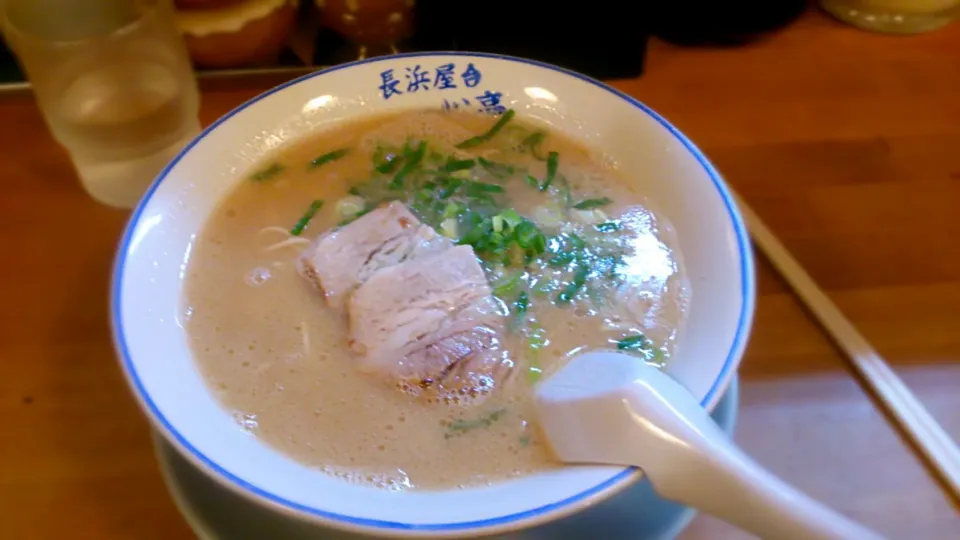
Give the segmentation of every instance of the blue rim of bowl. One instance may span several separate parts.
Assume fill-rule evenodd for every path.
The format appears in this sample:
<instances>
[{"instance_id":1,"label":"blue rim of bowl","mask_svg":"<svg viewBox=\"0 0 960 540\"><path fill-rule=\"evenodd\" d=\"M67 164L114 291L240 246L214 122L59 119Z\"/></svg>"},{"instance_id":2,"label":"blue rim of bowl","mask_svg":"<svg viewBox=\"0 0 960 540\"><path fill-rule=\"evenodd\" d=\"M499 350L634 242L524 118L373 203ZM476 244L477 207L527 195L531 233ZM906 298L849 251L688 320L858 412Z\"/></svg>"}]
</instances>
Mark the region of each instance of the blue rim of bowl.
<instances>
[{"instance_id":1,"label":"blue rim of bowl","mask_svg":"<svg viewBox=\"0 0 960 540\"><path fill-rule=\"evenodd\" d=\"M286 82L248 100L212 123L180 151L160 173L146 191L131 215L120 242L114 266L111 290L111 323L114 342L124 368L138 397L147 411L193 458L234 485L276 505L344 525L401 531L453 532L467 529L501 527L511 523L536 518L565 509L592 498L630 478L638 471L635 467L626 468L596 486L565 499L525 511L487 519L439 524L406 523L357 517L330 512L293 502L255 486L224 469L193 446L170 424L147 393L132 363L122 327L121 294L125 262L133 233L139 223L140 217L156 190L176 164L200 141L237 113L279 91L315 77L360 65L409 58L422 58L444 56L471 58L485 58L529 65L561 73L600 88L632 105L667 129L696 159L710 178L724 203L736 233L741 273L742 305L734 338L720 373L700 404L706 406L719 396L734 371L749 334L754 304L755 278L748 233L731 195L720 176L704 155L690 140L659 114L629 95L591 77L547 63L505 55L469 52L438 51L399 54L356 61L324 69Z\"/></svg>"}]
</instances>

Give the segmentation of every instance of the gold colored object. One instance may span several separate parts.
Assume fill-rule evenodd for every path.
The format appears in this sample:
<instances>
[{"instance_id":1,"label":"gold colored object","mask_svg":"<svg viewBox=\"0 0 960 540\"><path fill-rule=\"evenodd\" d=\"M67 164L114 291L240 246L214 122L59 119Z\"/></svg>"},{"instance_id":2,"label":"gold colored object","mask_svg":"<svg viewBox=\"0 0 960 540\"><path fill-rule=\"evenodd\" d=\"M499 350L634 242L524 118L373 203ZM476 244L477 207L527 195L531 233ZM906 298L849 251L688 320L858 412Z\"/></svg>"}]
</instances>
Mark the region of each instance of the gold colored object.
<instances>
[{"instance_id":1,"label":"gold colored object","mask_svg":"<svg viewBox=\"0 0 960 540\"><path fill-rule=\"evenodd\" d=\"M960 0L821 0L822 8L838 19L854 26L867 30L884 33L913 34L925 32L941 28L960 16Z\"/></svg>"}]
</instances>

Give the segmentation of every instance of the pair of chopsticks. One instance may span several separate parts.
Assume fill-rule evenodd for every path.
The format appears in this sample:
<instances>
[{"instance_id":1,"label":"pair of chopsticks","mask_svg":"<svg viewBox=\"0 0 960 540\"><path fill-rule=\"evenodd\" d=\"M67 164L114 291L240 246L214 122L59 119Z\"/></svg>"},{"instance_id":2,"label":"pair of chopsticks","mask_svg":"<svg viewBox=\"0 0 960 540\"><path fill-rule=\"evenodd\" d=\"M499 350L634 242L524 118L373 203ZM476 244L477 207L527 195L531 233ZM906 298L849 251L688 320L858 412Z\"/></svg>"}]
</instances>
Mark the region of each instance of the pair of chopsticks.
<instances>
[{"instance_id":1,"label":"pair of chopsticks","mask_svg":"<svg viewBox=\"0 0 960 540\"><path fill-rule=\"evenodd\" d=\"M939 476L943 483L951 489L955 498L960 501L960 449L910 390L812 279L759 218L742 199L735 195L741 213L755 244L761 249L839 348L845 352L850 363L879 401L889 416L893 418Z\"/></svg>"}]
</instances>

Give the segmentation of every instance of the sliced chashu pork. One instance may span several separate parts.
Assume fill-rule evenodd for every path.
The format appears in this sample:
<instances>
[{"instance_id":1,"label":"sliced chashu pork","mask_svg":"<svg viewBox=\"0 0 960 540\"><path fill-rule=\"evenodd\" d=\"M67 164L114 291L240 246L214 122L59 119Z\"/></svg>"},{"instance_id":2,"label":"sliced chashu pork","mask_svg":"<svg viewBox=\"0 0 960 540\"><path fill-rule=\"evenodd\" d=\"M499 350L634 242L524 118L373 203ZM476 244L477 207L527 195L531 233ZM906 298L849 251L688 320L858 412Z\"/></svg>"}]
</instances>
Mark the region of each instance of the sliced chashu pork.
<instances>
[{"instance_id":1,"label":"sliced chashu pork","mask_svg":"<svg viewBox=\"0 0 960 540\"><path fill-rule=\"evenodd\" d=\"M459 395L476 395L492 388L496 380L506 375L512 365L502 349L499 336L503 317L471 246L456 246L443 250L419 255L375 272L351 294L347 306L350 325L350 346L360 360L361 370L381 376L413 394L429 387Z\"/></svg>"},{"instance_id":2,"label":"sliced chashu pork","mask_svg":"<svg viewBox=\"0 0 960 540\"><path fill-rule=\"evenodd\" d=\"M417 219L401 202L391 202L376 209L345 226L320 235L302 254L299 262L301 273L321 288L330 306L342 308L348 295L377 271L422 254L447 249L452 245L451 241Z\"/></svg>"},{"instance_id":3,"label":"sliced chashu pork","mask_svg":"<svg viewBox=\"0 0 960 540\"><path fill-rule=\"evenodd\" d=\"M359 360L359 368L412 393L431 387L440 391L449 390L459 395L482 393L507 374L512 364L501 346L500 335L502 318L483 271L470 246L457 246L422 223L401 203L391 202L343 227L320 235L300 257L301 273L319 287L333 308L346 308L350 326L350 345Z\"/></svg>"}]
</instances>

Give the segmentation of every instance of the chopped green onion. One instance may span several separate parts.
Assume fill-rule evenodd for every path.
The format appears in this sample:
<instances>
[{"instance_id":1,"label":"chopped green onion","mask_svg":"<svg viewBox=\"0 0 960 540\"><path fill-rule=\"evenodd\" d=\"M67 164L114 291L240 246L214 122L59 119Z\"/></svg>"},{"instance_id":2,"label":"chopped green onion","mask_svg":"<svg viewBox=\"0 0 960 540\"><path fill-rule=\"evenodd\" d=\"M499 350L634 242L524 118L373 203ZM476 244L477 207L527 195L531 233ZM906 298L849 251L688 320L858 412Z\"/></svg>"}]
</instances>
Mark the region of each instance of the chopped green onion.
<instances>
[{"instance_id":1,"label":"chopped green onion","mask_svg":"<svg viewBox=\"0 0 960 540\"><path fill-rule=\"evenodd\" d=\"M548 260L548 265L555 268L567 266L576 259L576 255L573 251L556 254Z\"/></svg>"},{"instance_id":2,"label":"chopped green onion","mask_svg":"<svg viewBox=\"0 0 960 540\"><path fill-rule=\"evenodd\" d=\"M389 151L385 148L382 145L378 144L371 157L375 165L379 165L385 162L390 161L395 154Z\"/></svg>"},{"instance_id":3,"label":"chopped green onion","mask_svg":"<svg viewBox=\"0 0 960 540\"><path fill-rule=\"evenodd\" d=\"M614 232L620 230L620 224L614 221L611 221L598 224L594 227L600 232Z\"/></svg>"},{"instance_id":4,"label":"chopped green onion","mask_svg":"<svg viewBox=\"0 0 960 540\"><path fill-rule=\"evenodd\" d=\"M587 247L587 243L582 240L584 239L579 237L581 236L575 233L571 233L567 235L567 240L569 240L571 245L575 249L582 249Z\"/></svg>"},{"instance_id":5,"label":"chopped green onion","mask_svg":"<svg viewBox=\"0 0 960 540\"><path fill-rule=\"evenodd\" d=\"M477 161L488 173L497 178L504 178L510 176L514 171L513 167L507 164L497 163L482 157L479 157Z\"/></svg>"},{"instance_id":6,"label":"chopped green onion","mask_svg":"<svg viewBox=\"0 0 960 540\"><path fill-rule=\"evenodd\" d=\"M507 209L497 214L512 228L516 227L524 220L514 209Z\"/></svg>"},{"instance_id":7,"label":"chopped green onion","mask_svg":"<svg viewBox=\"0 0 960 540\"><path fill-rule=\"evenodd\" d=\"M590 270L585 264L581 263L577 268L575 272L572 281L557 295L556 302L563 304L569 303L584 286Z\"/></svg>"},{"instance_id":8,"label":"chopped green onion","mask_svg":"<svg viewBox=\"0 0 960 540\"><path fill-rule=\"evenodd\" d=\"M452 434L465 432L482 427L489 427L494 422L503 416L506 412L506 408L501 408L477 419L473 420L454 420L448 425L448 429Z\"/></svg>"},{"instance_id":9,"label":"chopped green onion","mask_svg":"<svg viewBox=\"0 0 960 540\"><path fill-rule=\"evenodd\" d=\"M588 210L605 206L611 203L612 201L610 198L605 197L601 198L587 199L573 205L573 208L579 210Z\"/></svg>"},{"instance_id":10,"label":"chopped green onion","mask_svg":"<svg viewBox=\"0 0 960 540\"><path fill-rule=\"evenodd\" d=\"M547 163L547 168L546 177L543 183L540 187L540 191L546 191L551 186L555 179L558 167L558 153L553 151L548 154Z\"/></svg>"},{"instance_id":11,"label":"chopped green onion","mask_svg":"<svg viewBox=\"0 0 960 540\"><path fill-rule=\"evenodd\" d=\"M447 237L452 239L456 239L458 235L458 230L457 221L453 218L445 218L441 223L440 228L443 235Z\"/></svg>"},{"instance_id":12,"label":"chopped green onion","mask_svg":"<svg viewBox=\"0 0 960 540\"><path fill-rule=\"evenodd\" d=\"M343 219L344 219L354 216L365 209L367 206L366 202L362 197L354 195L347 195L336 202L335 208L338 215Z\"/></svg>"},{"instance_id":13,"label":"chopped green onion","mask_svg":"<svg viewBox=\"0 0 960 540\"><path fill-rule=\"evenodd\" d=\"M528 174L525 178L526 183L531 187L535 188L539 188L539 180L535 177L531 175Z\"/></svg>"},{"instance_id":14,"label":"chopped green onion","mask_svg":"<svg viewBox=\"0 0 960 540\"><path fill-rule=\"evenodd\" d=\"M283 166L278 163L274 163L269 166L251 175L250 179L255 182L262 182L273 178L285 170Z\"/></svg>"},{"instance_id":15,"label":"chopped green onion","mask_svg":"<svg viewBox=\"0 0 960 540\"><path fill-rule=\"evenodd\" d=\"M443 166L441 170L445 172L452 172L464 170L468 170L474 167L476 161L472 159L457 160L450 157L447 162Z\"/></svg>"},{"instance_id":16,"label":"chopped green onion","mask_svg":"<svg viewBox=\"0 0 960 540\"><path fill-rule=\"evenodd\" d=\"M312 219L323 204L323 200L314 200L302 216L290 231L290 234L294 236L299 236L307 226Z\"/></svg>"},{"instance_id":17,"label":"chopped green onion","mask_svg":"<svg viewBox=\"0 0 960 540\"><path fill-rule=\"evenodd\" d=\"M539 154L540 146L546 138L546 134L543 132L535 132L524 139L521 143L521 148L527 148L536 159L542 161L545 159Z\"/></svg>"},{"instance_id":18,"label":"chopped green onion","mask_svg":"<svg viewBox=\"0 0 960 540\"><path fill-rule=\"evenodd\" d=\"M521 248L532 251L537 254L543 253L546 249L546 236L532 222L525 220L516 226L515 231L516 241Z\"/></svg>"},{"instance_id":19,"label":"chopped green onion","mask_svg":"<svg viewBox=\"0 0 960 540\"><path fill-rule=\"evenodd\" d=\"M380 164L376 166L376 171L384 174L389 174L394 172L397 168L404 160L402 156L391 155L392 157L388 156L387 160Z\"/></svg>"},{"instance_id":20,"label":"chopped green onion","mask_svg":"<svg viewBox=\"0 0 960 540\"><path fill-rule=\"evenodd\" d=\"M388 174L394 172L396 168L401 162L402 158L392 151L388 151L383 147L378 145L373 154L374 169L383 174Z\"/></svg>"},{"instance_id":21,"label":"chopped green onion","mask_svg":"<svg viewBox=\"0 0 960 540\"><path fill-rule=\"evenodd\" d=\"M503 193L504 189L502 186L494 184L474 181L468 181L465 185L465 192L468 197L473 197L483 193Z\"/></svg>"},{"instance_id":22,"label":"chopped green onion","mask_svg":"<svg viewBox=\"0 0 960 540\"><path fill-rule=\"evenodd\" d=\"M414 196L418 201L426 203L433 199L433 192L428 189L421 189L416 192Z\"/></svg>"},{"instance_id":23,"label":"chopped green onion","mask_svg":"<svg viewBox=\"0 0 960 540\"><path fill-rule=\"evenodd\" d=\"M539 297L543 297L547 295L553 288L553 282L548 278L543 278L533 285L532 291L535 295Z\"/></svg>"},{"instance_id":24,"label":"chopped green onion","mask_svg":"<svg viewBox=\"0 0 960 540\"><path fill-rule=\"evenodd\" d=\"M511 276L500 280L493 286L493 294L500 297L510 294L518 286L522 279L522 272L518 272Z\"/></svg>"},{"instance_id":25,"label":"chopped green onion","mask_svg":"<svg viewBox=\"0 0 960 540\"><path fill-rule=\"evenodd\" d=\"M363 210L355 215L347 218L341 221L337 226L343 226L349 224L372 211L376 207L368 206L368 207Z\"/></svg>"},{"instance_id":26,"label":"chopped green onion","mask_svg":"<svg viewBox=\"0 0 960 540\"><path fill-rule=\"evenodd\" d=\"M586 245L585 241L578 235L574 233L570 233L567 238L571 246L575 249L585 249Z\"/></svg>"},{"instance_id":27,"label":"chopped green onion","mask_svg":"<svg viewBox=\"0 0 960 540\"><path fill-rule=\"evenodd\" d=\"M533 222L522 217L513 209L507 209L491 216L485 216L479 212L468 210L465 215L464 226L467 232L459 239L459 244L472 246L480 257L496 257L509 267L511 255L524 255L525 264L531 263L535 257L545 251L547 242L545 235ZM517 254L514 244L523 252Z\"/></svg>"},{"instance_id":28,"label":"chopped green onion","mask_svg":"<svg viewBox=\"0 0 960 540\"><path fill-rule=\"evenodd\" d=\"M460 214L464 209L464 207L458 203L454 202L449 202L445 207L443 213L443 218L454 218L460 215Z\"/></svg>"},{"instance_id":29,"label":"chopped green onion","mask_svg":"<svg viewBox=\"0 0 960 540\"><path fill-rule=\"evenodd\" d=\"M404 164L391 181L387 187L392 190L397 190L403 187L405 178L415 170L422 160L426 152L427 143L422 139L416 149L405 151L405 157Z\"/></svg>"},{"instance_id":30,"label":"chopped green onion","mask_svg":"<svg viewBox=\"0 0 960 540\"><path fill-rule=\"evenodd\" d=\"M513 305L515 312L519 315L523 315L528 311L529 307L529 297L526 291L521 291Z\"/></svg>"},{"instance_id":31,"label":"chopped green onion","mask_svg":"<svg viewBox=\"0 0 960 540\"><path fill-rule=\"evenodd\" d=\"M463 181L456 178L449 177L447 178L440 179L440 183L445 186L438 192L438 196L441 200L445 200L449 198L463 185Z\"/></svg>"},{"instance_id":32,"label":"chopped green onion","mask_svg":"<svg viewBox=\"0 0 960 540\"><path fill-rule=\"evenodd\" d=\"M337 160L345 156L349 153L349 149L344 148L324 154L312 160L307 169L313 169L318 168L326 164Z\"/></svg>"},{"instance_id":33,"label":"chopped green onion","mask_svg":"<svg viewBox=\"0 0 960 540\"><path fill-rule=\"evenodd\" d=\"M515 112L512 108L503 113L502 115L498 120L486 133L472 137L456 145L455 148L461 149L465 149L477 146L486 142L496 135L514 116Z\"/></svg>"},{"instance_id":34,"label":"chopped green onion","mask_svg":"<svg viewBox=\"0 0 960 540\"><path fill-rule=\"evenodd\" d=\"M595 265L595 269L598 275L604 275L608 277L616 276L618 267L624 263L621 257L614 255L608 255L597 259Z\"/></svg>"},{"instance_id":35,"label":"chopped green onion","mask_svg":"<svg viewBox=\"0 0 960 540\"><path fill-rule=\"evenodd\" d=\"M490 232L492 232L492 226L490 220L483 218L475 212L467 212L462 218L464 224L471 227L466 234L462 236L459 242L461 244L473 245L476 248L481 239Z\"/></svg>"},{"instance_id":36,"label":"chopped green onion","mask_svg":"<svg viewBox=\"0 0 960 540\"><path fill-rule=\"evenodd\" d=\"M643 334L637 334L622 339L617 342L617 349L626 351L639 350L643 350L649 348L649 342Z\"/></svg>"}]
</instances>

